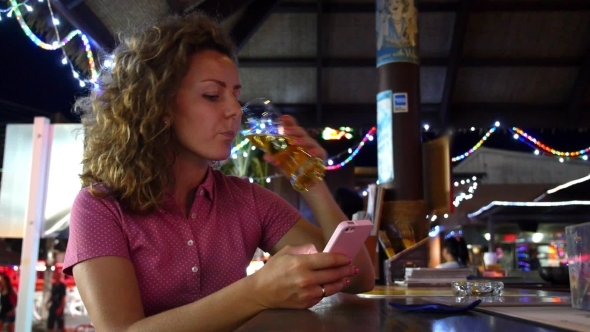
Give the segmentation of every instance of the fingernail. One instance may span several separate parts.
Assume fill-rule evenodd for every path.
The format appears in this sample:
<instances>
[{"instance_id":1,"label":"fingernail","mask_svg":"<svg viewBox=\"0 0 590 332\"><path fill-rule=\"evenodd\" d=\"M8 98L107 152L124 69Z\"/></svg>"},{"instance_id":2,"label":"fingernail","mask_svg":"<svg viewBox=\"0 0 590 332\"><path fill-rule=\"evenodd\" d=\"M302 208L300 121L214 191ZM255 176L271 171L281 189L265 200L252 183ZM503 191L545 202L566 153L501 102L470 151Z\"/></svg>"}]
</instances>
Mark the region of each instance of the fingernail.
<instances>
[{"instance_id":1,"label":"fingernail","mask_svg":"<svg viewBox=\"0 0 590 332\"><path fill-rule=\"evenodd\" d=\"M356 267L354 269L354 273L355 275L359 274L360 270Z\"/></svg>"},{"instance_id":2,"label":"fingernail","mask_svg":"<svg viewBox=\"0 0 590 332\"><path fill-rule=\"evenodd\" d=\"M349 278L346 278L345 281L345 285L349 285L350 283L350 282Z\"/></svg>"}]
</instances>

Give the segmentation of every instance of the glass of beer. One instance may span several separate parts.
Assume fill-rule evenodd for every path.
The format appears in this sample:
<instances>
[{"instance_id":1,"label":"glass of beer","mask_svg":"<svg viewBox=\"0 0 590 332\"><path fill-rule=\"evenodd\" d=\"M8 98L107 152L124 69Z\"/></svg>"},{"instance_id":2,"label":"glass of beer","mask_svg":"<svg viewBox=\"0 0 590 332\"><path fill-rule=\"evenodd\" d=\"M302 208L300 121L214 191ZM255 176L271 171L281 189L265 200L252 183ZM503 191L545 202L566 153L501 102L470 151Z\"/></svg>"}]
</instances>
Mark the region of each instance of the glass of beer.
<instances>
[{"instance_id":1,"label":"glass of beer","mask_svg":"<svg viewBox=\"0 0 590 332\"><path fill-rule=\"evenodd\" d=\"M275 158L278 162L280 166L289 176L290 182L295 190L302 191L306 191L315 183L323 180L325 173L325 167L324 162L320 159L311 155L302 148L292 144L290 138L285 135L283 123L280 119L281 112L272 105L271 101L265 98L257 98L250 101L243 106L243 123L246 128L243 132L244 136L254 145Z\"/></svg>"}]
</instances>

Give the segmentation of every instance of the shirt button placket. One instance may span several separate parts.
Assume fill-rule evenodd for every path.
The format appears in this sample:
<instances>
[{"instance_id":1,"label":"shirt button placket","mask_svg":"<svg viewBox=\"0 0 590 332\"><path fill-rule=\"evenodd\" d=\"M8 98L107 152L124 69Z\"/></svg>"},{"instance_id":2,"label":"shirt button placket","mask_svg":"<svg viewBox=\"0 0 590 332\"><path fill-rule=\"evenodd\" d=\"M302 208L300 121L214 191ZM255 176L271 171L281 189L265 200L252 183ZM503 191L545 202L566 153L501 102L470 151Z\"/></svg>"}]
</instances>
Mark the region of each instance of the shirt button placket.
<instances>
[{"instance_id":1,"label":"shirt button placket","mask_svg":"<svg viewBox=\"0 0 590 332\"><path fill-rule=\"evenodd\" d=\"M192 294L196 294L201 291L200 290L200 277L198 273L196 272L199 272L198 263L199 265L198 258L194 261L194 264L190 269L192 277L189 279L193 280L189 283L194 285L191 289ZM196 255L196 248L194 240L190 239L186 242L187 247L189 247L190 254L189 255L191 256Z\"/></svg>"}]
</instances>

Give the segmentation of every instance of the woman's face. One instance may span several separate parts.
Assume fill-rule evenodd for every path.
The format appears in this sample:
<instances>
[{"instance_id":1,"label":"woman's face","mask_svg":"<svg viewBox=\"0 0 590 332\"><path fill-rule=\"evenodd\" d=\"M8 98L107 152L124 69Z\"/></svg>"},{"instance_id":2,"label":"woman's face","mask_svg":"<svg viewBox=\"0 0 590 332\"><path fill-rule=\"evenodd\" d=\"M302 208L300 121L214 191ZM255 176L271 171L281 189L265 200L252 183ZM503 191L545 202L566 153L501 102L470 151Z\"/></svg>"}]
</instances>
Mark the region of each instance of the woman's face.
<instances>
[{"instance_id":1,"label":"woman's face","mask_svg":"<svg viewBox=\"0 0 590 332\"><path fill-rule=\"evenodd\" d=\"M388 2L390 12L393 13L394 13L403 8L403 5L401 0L389 0L389 4Z\"/></svg>"},{"instance_id":2,"label":"woman's face","mask_svg":"<svg viewBox=\"0 0 590 332\"><path fill-rule=\"evenodd\" d=\"M241 106L238 101L241 89L237 67L230 58L216 51L208 50L194 54L190 58L190 67L187 74L182 80L176 100L176 106L172 125L173 135L179 155L197 161L207 162L228 159L232 144L240 127L242 112Z\"/></svg>"}]
</instances>

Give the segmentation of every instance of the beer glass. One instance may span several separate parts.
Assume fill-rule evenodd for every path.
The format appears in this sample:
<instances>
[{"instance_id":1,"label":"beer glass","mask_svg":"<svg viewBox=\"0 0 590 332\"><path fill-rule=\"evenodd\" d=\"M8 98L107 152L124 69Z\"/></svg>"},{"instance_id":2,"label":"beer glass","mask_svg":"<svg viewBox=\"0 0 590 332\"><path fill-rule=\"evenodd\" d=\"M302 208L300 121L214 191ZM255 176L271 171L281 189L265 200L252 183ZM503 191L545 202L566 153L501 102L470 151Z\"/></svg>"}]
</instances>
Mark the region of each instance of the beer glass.
<instances>
[{"instance_id":1,"label":"beer glass","mask_svg":"<svg viewBox=\"0 0 590 332\"><path fill-rule=\"evenodd\" d=\"M323 180L325 173L325 166L322 160L311 155L300 147L291 144L291 140L285 135L283 124L280 119L281 112L272 105L271 101L265 98L257 98L250 101L243 106L243 124L245 128L242 134L254 145L275 158L279 162L280 166L287 174L294 189L300 191L306 191L315 183Z\"/></svg>"}]
</instances>

